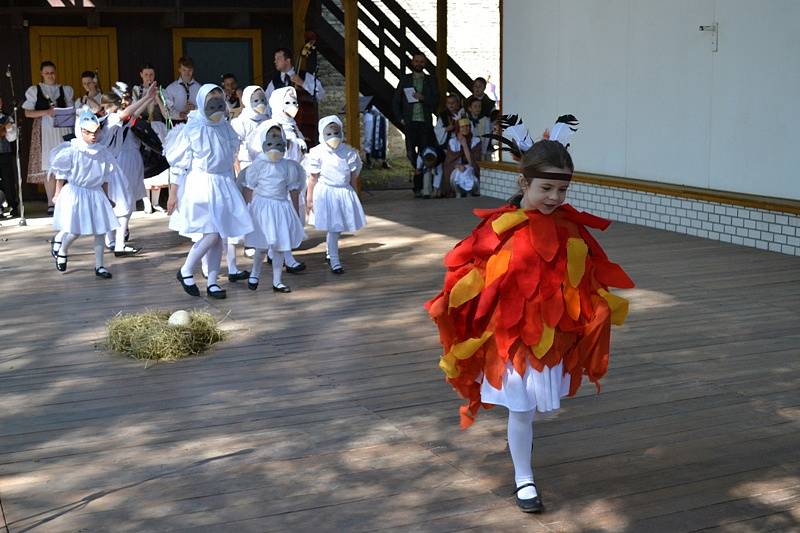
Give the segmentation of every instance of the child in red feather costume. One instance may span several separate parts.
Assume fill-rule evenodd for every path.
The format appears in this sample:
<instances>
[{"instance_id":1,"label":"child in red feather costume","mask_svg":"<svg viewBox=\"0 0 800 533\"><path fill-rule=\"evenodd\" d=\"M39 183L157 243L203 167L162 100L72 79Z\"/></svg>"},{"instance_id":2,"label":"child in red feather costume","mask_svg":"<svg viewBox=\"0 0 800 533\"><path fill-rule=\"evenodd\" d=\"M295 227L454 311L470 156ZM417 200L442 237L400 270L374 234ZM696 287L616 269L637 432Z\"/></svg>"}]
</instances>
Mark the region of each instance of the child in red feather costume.
<instances>
[{"instance_id":1,"label":"child in red feather costume","mask_svg":"<svg viewBox=\"0 0 800 533\"><path fill-rule=\"evenodd\" d=\"M517 503L524 512L541 512L544 508L533 479L531 455L534 413L559 409L561 397L575 395L585 376L598 387L608 367L611 324L623 324L628 308L626 300L609 292L609 287L630 288L635 284L619 266L611 262L586 227L605 230L611 222L577 210L564 202L574 167L566 146L577 120L568 114L540 141L533 144L517 117L504 117L505 130L514 140L496 137L509 145L520 164L520 194L503 208L474 211L483 221L445 257L446 273L443 290L425 305L437 325L444 350L439 364L449 382L468 403L460 408L462 429L472 424L480 407L503 406L509 409L508 442L515 469Z\"/></svg>"}]
</instances>

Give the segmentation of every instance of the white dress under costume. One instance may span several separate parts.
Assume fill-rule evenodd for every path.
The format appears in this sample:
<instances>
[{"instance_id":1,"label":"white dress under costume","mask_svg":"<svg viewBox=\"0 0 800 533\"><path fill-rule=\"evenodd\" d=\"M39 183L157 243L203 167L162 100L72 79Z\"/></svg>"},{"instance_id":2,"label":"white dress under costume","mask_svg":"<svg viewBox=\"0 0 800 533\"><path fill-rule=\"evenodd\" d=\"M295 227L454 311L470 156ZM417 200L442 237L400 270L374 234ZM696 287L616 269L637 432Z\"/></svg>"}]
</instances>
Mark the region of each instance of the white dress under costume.
<instances>
[{"instance_id":1,"label":"white dress under costume","mask_svg":"<svg viewBox=\"0 0 800 533\"><path fill-rule=\"evenodd\" d=\"M216 87L203 85L197 96L197 110L191 112L186 124L173 137L169 138L164 153L172 168L173 175L177 176L178 192L178 205L170 220L169 227L183 235L217 233L224 238L245 235L253 230L253 224L242 195L235 182L233 165L234 155L239 146L239 138L226 120L214 123L203 114L206 95Z\"/></svg>"},{"instance_id":2,"label":"white dress under costume","mask_svg":"<svg viewBox=\"0 0 800 533\"><path fill-rule=\"evenodd\" d=\"M350 184L352 172L360 173L362 163L358 152L349 145L342 143L334 150L320 138L320 144L312 148L304 160L303 166L308 174L320 174L313 191L313 220L308 221L319 230L334 232L355 232L366 224L365 214L357 194ZM320 131L325 126L320 123Z\"/></svg>"},{"instance_id":3,"label":"white dress under costume","mask_svg":"<svg viewBox=\"0 0 800 533\"><path fill-rule=\"evenodd\" d=\"M141 143L130 127L131 121L123 121L118 113L111 113L107 118L103 133L102 142L106 143L109 150L117 161L119 168L125 177L121 187L114 186L109 189L109 196L115 204L114 211L117 216L126 216L131 214L135 208L136 202L147 194L144 179L144 167L140 149Z\"/></svg>"},{"instance_id":4,"label":"white dress under costume","mask_svg":"<svg viewBox=\"0 0 800 533\"><path fill-rule=\"evenodd\" d=\"M275 251L288 251L299 246L306 237L298 214L289 198L289 191L299 191L305 184L305 171L299 163L284 158L277 161L272 161L262 154L248 169L245 186L253 191L253 196L248 208L254 222L255 229L245 236L245 246L265 250L271 248Z\"/></svg>"},{"instance_id":5,"label":"white dress under costume","mask_svg":"<svg viewBox=\"0 0 800 533\"><path fill-rule=\"evenodd\" d=\"M459 187L465 191L471 191L479 181L475 174L473 166L465 163L462 165L465 167L463 171L455 167L451 173L450 180L453 185ZM449 142L449 150L456 152L462 151L462 147L457 137L452 137ZM473 148L481 143L481 138L473 136L470 147Z\"/></svg>"},{"instance_id":6,"label":"white dress under costume","mask_svg":"<svg viewBox=\"0 0 800 533\"><path fill-rule=\"evenodd\" d=\"M50 174L57 179L66 181L56 200L53 221L54 229L77 235L103 235L119 226L110 202L102 188L103 183L115 184L123 181L124 177L118 170L116 160L104 146L96 144L89 145L77 138L56 147L49 155Z\"/></svg>"}]
</instances>

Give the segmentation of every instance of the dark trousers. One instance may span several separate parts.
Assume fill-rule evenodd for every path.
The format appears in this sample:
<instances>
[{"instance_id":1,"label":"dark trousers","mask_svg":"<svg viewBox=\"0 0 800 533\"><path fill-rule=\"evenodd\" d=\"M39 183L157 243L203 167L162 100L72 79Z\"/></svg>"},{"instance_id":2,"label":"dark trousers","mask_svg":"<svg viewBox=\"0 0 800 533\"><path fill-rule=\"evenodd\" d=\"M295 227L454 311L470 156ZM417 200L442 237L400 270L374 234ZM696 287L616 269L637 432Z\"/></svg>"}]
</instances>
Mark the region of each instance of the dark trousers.
<instances>
[{"instance_id":1,"label":"dark trousers","mask_svg":"<svg viewBox=\"0 0 800 533\"><path fill-rule=\"evenodd\" d=\"M17 182L17 177L14 171L14 154L10 153L0 153L0 188L4 194L9 205L16 214L18 205Z\"/></svg>"},{"instance_id":2,"label":"dark trousers","mask_svg":"<svg viewBox=\"0 0 800 533\"><path fill-rule=\"evenodd\" d=\"M406 124L405 138L407 157L413 167L416 169L418 156L429 146L434 147L435 145L433 128L430 122L410 122ZM423 176L421 171L415 169L413 189L416 193L423 189Z\"/></svg>"}]
</instances>

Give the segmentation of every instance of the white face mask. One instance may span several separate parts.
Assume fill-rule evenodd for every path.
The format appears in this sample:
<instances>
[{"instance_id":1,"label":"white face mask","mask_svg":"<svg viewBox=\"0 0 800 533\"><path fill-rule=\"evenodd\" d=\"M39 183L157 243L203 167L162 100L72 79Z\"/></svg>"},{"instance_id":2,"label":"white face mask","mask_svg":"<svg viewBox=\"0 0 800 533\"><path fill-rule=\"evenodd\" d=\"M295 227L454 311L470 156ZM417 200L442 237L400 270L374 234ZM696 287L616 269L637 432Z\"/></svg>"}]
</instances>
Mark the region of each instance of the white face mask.
<instances>
[{"instance_id":1,"label":"white face mask","mask_svg":"<svg viewBox=\"0 0 800 533\"><path fill-rule=\"evenodd\" d=\"M290 104L285 107L285 113L291 117L294 118L297 114L299 110L299 107L295 104Z\"/></svg>"},{"instance_id":2,"label":"white face mask","mask_svg":"<svg viewBox=\"0 0 800 533\"><path fill-rule=\"evenodd\" d=\"M219 122L225 116L226 106L224 99L217 94L212 92L206 99L204 107L204 112L209 119L214 122Z\"/></svg>"},{"instance_id":3,"label":"white face mask","mask_svg":"<svg viewBox=\"0 0 800 533\"><path fill-rule=\"evenodd\" d=\"M260 114L265 114L267 107L266 98L264 92L260 90L253 91L250 101L251 105L256 112Z\"/></svg>"},{"instance_id":4,"label":"white face mask","mask_svg":"<svg viewBox=\"0 0 800 533\"><path fill-rule=\"evenodd\" d=\"M343 139L343 134L340 126L334 122L330 122L323 129L323 136L324 142L334 150L342 143Z\"/></svg>"},{"instance_id":5,"label":"white face mask","mask_svg":"<svg viewBox=\"0 0 800 533\"><path fill-rule=\"evenodd\" d=\"M286 150L286 143L279 129L275 127L271 127L267 132L262 146L262 150L271 161L276 161L282 158Z\"/></svg>"}]
</instances>

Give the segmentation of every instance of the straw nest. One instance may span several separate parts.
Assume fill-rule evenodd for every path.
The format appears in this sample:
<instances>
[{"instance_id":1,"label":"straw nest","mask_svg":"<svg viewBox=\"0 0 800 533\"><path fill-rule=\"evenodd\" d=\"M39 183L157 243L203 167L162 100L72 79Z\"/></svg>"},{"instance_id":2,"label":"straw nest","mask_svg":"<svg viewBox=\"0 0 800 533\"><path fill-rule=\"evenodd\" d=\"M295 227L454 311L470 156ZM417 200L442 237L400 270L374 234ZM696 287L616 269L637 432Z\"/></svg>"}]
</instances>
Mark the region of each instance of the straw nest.
<instances>
[{"instance_id":1,"label":"straw nest","mask_svg":"<svg viewBox=\"0 0 800 533\"><path fill-rule=\"evenodd\" d=\"M201 353L213 344L224 339L225 333L219 329L217 320L209 312L190 311L190 323L186 326L175 326L168 323L170 312L158 310L124 315L120 313L107 323L107 344L110 349L126 354L136 359L159 360L170 361Z\"/></svg>"}]
</instances>

